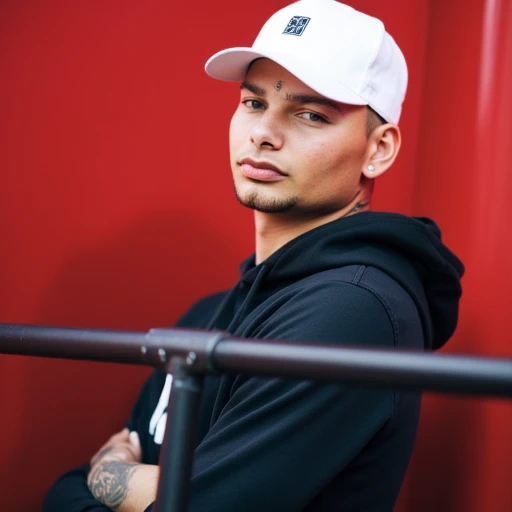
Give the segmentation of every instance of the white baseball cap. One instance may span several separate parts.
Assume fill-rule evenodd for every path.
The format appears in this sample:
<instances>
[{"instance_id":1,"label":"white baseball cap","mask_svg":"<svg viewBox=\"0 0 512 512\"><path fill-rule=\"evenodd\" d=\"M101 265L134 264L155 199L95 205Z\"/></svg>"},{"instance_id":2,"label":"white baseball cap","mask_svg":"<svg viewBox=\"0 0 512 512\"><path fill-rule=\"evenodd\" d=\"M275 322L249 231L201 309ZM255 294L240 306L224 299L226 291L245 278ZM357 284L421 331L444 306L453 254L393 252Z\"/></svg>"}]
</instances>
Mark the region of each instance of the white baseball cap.
<instances>
[{"instance_id":1,"label":"white baseball cap","mask_svg":"<svg viewBox=\"0 0 512 512\"><path fill-rule=\"evenodd\" d=\"M245 47L230 48L216 53L206 62L205 71L214 78L229 81L243 81L249 65L254 60L262 57L270 59L283 67L304 83L323 96L339 102L357 105L368 105L389 122L398 123L407 86L407 68L404 56L392 37L386 32L382 22L334 0L300 0L278 11L264 25L251 48Z\"/></svg>"}]
</instances>

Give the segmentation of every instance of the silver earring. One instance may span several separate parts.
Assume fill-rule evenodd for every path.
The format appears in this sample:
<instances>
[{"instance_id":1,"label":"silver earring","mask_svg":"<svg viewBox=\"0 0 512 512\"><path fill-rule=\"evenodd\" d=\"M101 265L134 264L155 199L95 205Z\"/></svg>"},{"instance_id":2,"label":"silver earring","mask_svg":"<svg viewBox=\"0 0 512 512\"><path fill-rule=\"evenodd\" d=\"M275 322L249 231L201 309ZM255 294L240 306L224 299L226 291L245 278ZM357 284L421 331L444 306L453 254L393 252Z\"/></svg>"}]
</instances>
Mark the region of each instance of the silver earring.
<instances>
[{"instance_id":1,"label":"silver earring","mask_svg":"<svg viewBox=\"0 0 512 512\"><path fill-rule=\"evenodd\" d=\"M367 168L369 172L374 172L375 168L374 166L370 164Z\"/></svg>"}]
</instances>

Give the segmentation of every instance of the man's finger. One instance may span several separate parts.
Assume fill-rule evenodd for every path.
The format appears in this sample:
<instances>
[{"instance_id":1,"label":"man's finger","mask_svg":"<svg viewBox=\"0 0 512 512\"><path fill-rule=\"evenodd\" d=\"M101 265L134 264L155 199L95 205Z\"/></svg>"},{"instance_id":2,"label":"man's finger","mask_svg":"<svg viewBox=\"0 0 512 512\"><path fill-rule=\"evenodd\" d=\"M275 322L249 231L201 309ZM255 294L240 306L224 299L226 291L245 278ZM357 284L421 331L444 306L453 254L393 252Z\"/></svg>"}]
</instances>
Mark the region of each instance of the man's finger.
<instances>
[{"instance_id":1,"label":"man's finger","mask_svg":"<svg viewBox=\"0 0 512 512\"><path fill-rule=\"evenodd\" d=\"M109 446L100 452L91 459L91 466L103 460L124 460L132 462L141 462L141 451L140 446L135 445L130 442L120 442Z\"/></svg>"},{"instance_id":2,"label":"man's finger","mask_svg":"<svg viewBox=\"0 0 512 512\"><path fill-rule=\"evenodd\" d=\"M127 441L129 437L129 429L126 427L119 432L118 432L112 436L106 444L111 443L115 443L119 441Z\"/></svg>"},{"instance_id":3,"label":"man's finger","mask_svg":"<svg viewBox=\"0 0 512 512\"><path fill-rule=\"evenodd\" d=\"M130 442L137 448L140 448L140 442L138 434L136 431L132 431L129 435Z\"/></svg>"},{"instance_id":4,"label":"man's finger","mask_svg":"<svg viewBox=\"0 0 512 512\"><path fill-rule=\"evenodd\" d=\"M137 462L141 462L142 460L142 450L139 437L137 432L136 431L132 431L129 436L130 441L131 445L133 448L134 455Z\"/></svg>"},{"instance_id":5,"label":"man's finger","mask_svg":"<svg viewBox=\"0 0 512 512\"><path fill-rule=\"evenodd\" d=\"M104 443L101 447L93 456L90 461L91 465L95 463L98 459L103 457L107 453L117 444L130 442L129 429L126 427L120 431L111 436L106 443Z\"/></svg>"}]
</instances>

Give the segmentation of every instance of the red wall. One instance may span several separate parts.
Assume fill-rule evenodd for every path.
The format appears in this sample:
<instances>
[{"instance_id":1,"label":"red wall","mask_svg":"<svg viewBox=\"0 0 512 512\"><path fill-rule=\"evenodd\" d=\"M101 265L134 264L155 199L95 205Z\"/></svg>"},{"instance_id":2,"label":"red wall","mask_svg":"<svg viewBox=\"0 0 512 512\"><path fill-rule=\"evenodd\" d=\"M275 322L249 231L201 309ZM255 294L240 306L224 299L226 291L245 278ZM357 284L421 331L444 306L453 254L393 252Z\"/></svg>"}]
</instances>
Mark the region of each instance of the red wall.
<instances>
[{"instance_id":1,"label":"red wall","mask_svg":"<svg viewBox=\"0 0 512 512\"><path fill-rule=\"evenodd\" d=\"M91 2L4 0L0 4L0 162L3 185L0 189L0 322L101 327L142 330L171 324L200 296L229 286L236 280L238 262L252 251L253 235L250 212L239 207L233 197L228 161L227 126L237 100L237 85L212 81L201 68L211 53L228 46L250 44L263 21L286 0L261 0L256 7L232 0L222 3L119 0ZM445 351L512 356L507 318L508 290L512 284L512 247L505 228L512 213L508 193L512 190L511 163L512 107L510 97L512 78L511 0L416 0L353 0L350 5L382 18L406 55L410 71L410 86L402 120L403 149L395 168L378 181L374 208L432 216L442 225L445 239L467 264L459 330ZM47 486L64 470L87 459L126 418L130 405L148 370L119 365L0 356L0 401L2 408L0 467L0 492L3 510L26 512L36 510ZM511 407L506 401L426 395L417 445L397 511L512 511L509 481L512 470Z\"/></svg>"}]
</instances>

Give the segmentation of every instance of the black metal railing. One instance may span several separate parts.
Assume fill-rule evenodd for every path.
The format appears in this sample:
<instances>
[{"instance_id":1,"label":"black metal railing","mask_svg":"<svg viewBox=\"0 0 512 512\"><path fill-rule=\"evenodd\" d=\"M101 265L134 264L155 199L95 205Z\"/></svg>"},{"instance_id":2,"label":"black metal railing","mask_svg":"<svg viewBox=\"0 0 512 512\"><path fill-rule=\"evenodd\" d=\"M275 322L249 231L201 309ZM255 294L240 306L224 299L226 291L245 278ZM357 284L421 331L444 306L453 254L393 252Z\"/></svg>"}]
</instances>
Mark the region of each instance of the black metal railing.
<instances>
[{"instance_id":1,"label":"black metal railing","mask_svg":"<svg viewBox=\"0 0 512 512\"><path fill-rule=\"evenodd\" d=\"M236 338L222 332L179 329L153 329L146 333L140 332L36 326L11 324L0 324L0 353L146 365L157 367L173 374L173 384L169 401L166 431L160 461L161 470L156 502L153 508L155 512L183 512L187 510L188 490L195 444L194 437L203 382L205 374L224 372L345 382L355 384L487 396L512 398L512 359L436 354L419 352L377 349L366 349L325 344Z\"/></svg>"}]
</instances>

